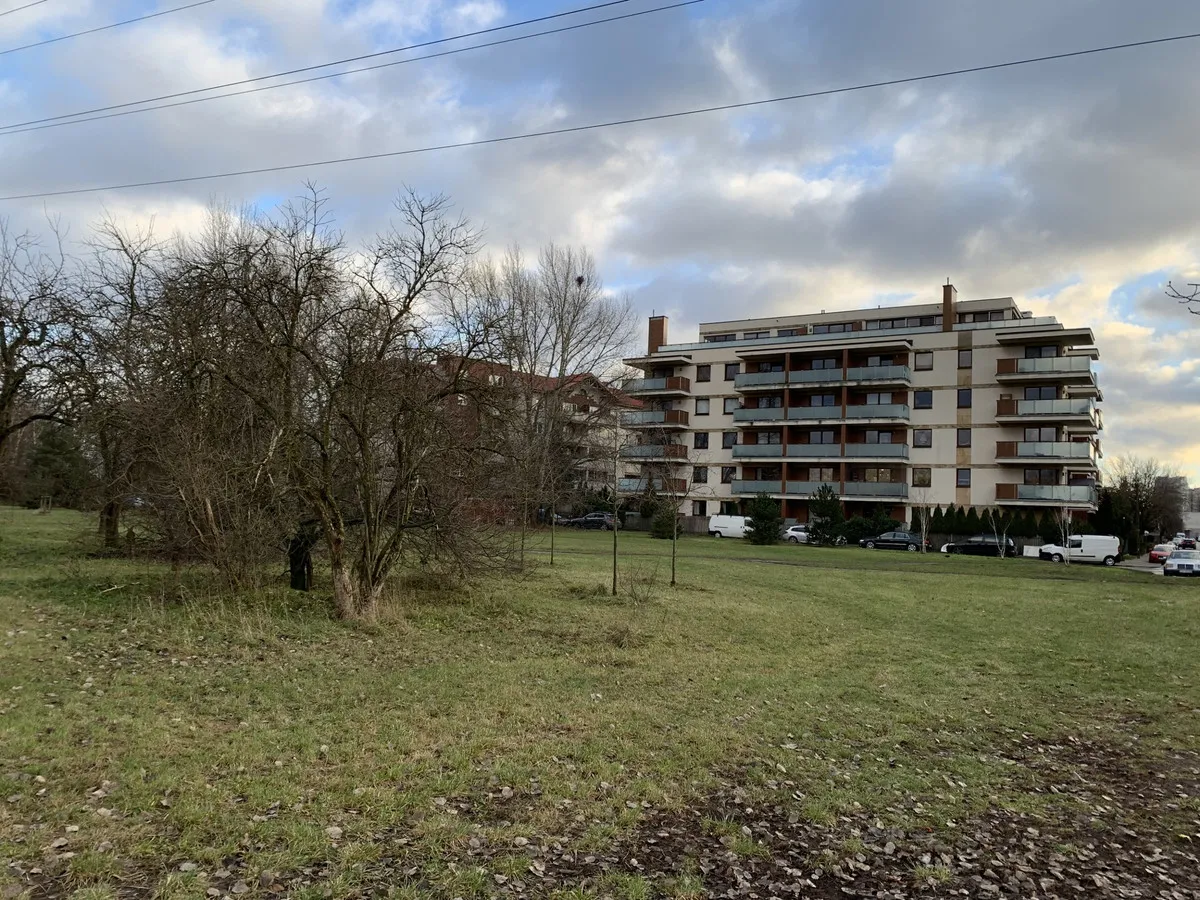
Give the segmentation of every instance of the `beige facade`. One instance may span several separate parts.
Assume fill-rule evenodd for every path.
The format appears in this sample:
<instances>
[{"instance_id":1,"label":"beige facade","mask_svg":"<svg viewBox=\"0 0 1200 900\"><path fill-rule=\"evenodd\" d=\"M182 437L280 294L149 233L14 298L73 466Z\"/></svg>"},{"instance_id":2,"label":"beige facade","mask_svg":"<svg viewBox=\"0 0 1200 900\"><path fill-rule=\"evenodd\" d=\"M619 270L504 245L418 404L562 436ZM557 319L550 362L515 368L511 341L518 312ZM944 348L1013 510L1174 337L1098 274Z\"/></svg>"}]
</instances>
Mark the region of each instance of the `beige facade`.
<instances>
[{"instance_id":1,"label":"beige facade","mask_svg":"<svg viewBox=\"0 0 1200 900\"><path fill-rule=\"evenodd\" d=\"M905 522L919 506L1093 511L1101 423L1093 333L1022 313L1010 298L958 302L954 287L946 285L941 303L704 324L695 343L667 344L665 317L651 318L648 354L625 361L646 374L624 386L645 408L625 414L624 424L641 435L640 442L621 451L627 463L643 465L643 477L629 487L653 484L659 492L676 497L685 516L740 511L745 500L763 491L781 500L786 518L807 522L809 496L823 483L834 485L851 515L882 508Z\"/></svg>"}]
</instances>

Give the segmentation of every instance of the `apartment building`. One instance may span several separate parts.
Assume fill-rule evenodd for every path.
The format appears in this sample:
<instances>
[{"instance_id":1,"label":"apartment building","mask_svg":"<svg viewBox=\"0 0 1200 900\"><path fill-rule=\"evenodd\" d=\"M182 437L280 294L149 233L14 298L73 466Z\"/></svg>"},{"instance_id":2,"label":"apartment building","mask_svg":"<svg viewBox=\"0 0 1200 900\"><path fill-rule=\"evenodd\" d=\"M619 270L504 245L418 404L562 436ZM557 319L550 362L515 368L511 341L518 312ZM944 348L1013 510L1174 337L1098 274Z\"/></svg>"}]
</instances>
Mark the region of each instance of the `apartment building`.
<instances>
[{"instance_id":1,"label":"apartment building","mask_svg":"<svg viewBox=\"0 0 1200 900\"><path fill-rule=\"evenodd\" d=\"M838 490L849 516L883 508L900 521L910 521L913 507L944 506L1072 511L1077 517L1094 510L1102 418L1097 405L1102 398L1093 365L1098 356L1092 331L1021 312L1011 298L959 301L954 285L946 284L941 303L702 324L695 343L668 344L666 317L650 318L647 355L625 360L646 374L625 384L625 391L643 402L643 409L623 414L623 424L640 437L621 451L626 463L641 465L641 475L621 482L627 492L654 491L677 499L685 516L741 512L747 499L764 492L780 500L787 519L807 522L809 497L824 483Z\"/></svg>"}]
</instances>

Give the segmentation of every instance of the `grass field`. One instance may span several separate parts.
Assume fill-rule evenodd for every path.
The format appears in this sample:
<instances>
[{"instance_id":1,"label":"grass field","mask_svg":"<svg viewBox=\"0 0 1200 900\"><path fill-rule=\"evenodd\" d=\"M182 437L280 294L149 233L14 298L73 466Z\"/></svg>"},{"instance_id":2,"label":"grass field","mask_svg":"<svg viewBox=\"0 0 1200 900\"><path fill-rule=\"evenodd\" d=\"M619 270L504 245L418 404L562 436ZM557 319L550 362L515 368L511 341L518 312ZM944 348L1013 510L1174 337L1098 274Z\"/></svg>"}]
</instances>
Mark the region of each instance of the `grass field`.
<instances>
[{"instance_id":1,"label":"grass field","mask_svg":"<svg viewBox=\"0 0 1200 900\"><path fill-rule=\"evenodd\" d=\"M0 897L74 898L250 896L564 897L839 896L977 895L1112 896L1170 879L1181 897L1200 896L1200 799L1200 586L1121 570L849 549L765 548L698 537L680 541L678 587L669 588L669 544L622 533L621 596L608 596L610 535L560 532L552 568L542 539L529 574L455 591L413 580L399 585L385 621L371 629L332 622L321 590L305 597L279 588L241 599L213 595L201 573L188 573L180 598L154 563L89 557L91 522L72 514L4 510L0 523Z\"/></svg>"}]
</instances>

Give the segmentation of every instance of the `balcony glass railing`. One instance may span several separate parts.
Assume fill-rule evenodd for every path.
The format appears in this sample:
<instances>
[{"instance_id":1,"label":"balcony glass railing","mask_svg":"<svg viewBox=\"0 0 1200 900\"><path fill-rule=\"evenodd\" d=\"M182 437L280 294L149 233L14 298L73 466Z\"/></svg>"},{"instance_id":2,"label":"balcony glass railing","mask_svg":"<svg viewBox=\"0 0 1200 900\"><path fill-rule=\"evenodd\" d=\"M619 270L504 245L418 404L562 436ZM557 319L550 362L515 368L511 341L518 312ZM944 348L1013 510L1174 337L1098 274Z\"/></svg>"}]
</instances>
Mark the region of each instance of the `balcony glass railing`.
<instances>
[{"instance_id":1,"label":"balcony glass railing","mask_svg":"<svg viewBox=\"0 0 1200 900\"><path fill-rule=\"evenodd\" d=\"M787 384L788 374L782 371L774 372L742 373L735 377L735 389L741 389L754 387L781 386Z\"/></svg>"},{"instance_id":2,"label":"balcony glass railing","mask_svg":"<svg viewBox=\"0 0 1200 900\"><path fill-rule=\"evenodd\" d=\"M830 406L789 407L787 411L787 418L791 420L830 419L840 419L842 414L840 405Z\"/></svg>"},{"instance_id":3,"label":"balcony glass railing","mask_svg":"<svg viewBox=\"0 0 1200 900\"><path fill-rule=\"evenodd\" d=\"M1095 409L1093 402L1088 399L1054 399L1050 400L1017 400L1016 405L1016 416L1081 416L1094 417Z\"/></svg>"},{"instance_id":4,"label":"balcony glass railing","mask_svg":"<svg viewBox=\"0 0 1200 900\"><path fill-rule=\"evenodd\" d=\"M783 446L779 444L739 444L732 448L734 458L777 458L783 456Z\"/></svg>"},{"instance_id":5,"label":"balcony glass railing","mask_svg":"<svg viewBox=\"0 0 1200 900\"><path fill-rule=\"evenodd\" d=\"M904 498L908 497L908 487L907 483L887 482L847 482L844 488L843 495L849 497L869 497Z\"/></svg>"},{"instance_id":6,"label":"balcony glass railing","mask_svg":"<svg viewBox=\"0 0 1200 900\"><path fill-rule=\"evenodd\" d=\"M1017 442L1015 446L1015 458L1036 460L1053 458L1085 460L1095 458L1095 452L1091 442L1079 441L1075 442Z\"/></svg>"},{"instance_id":7,"label":"balcony glass railing","mask_svg":"<svg viewBox=\"0 0 1200 900\"><path fill-rule=\"evenodd\" d=\"M1021 484L1016 486L1017 499L1027 501L1047 501L1079 504L1084 505L1095 505L1097 501L1097 491L1095 487L1084 485L1031 485Z\"/></svg>"},{"instance_id":8,"label":"balcony glass railing","mask_svg":"<svg viewBox=\"0 0 1200 900\"><path fill-rule=\"evenodd\" d=\"M846 380L851 381L872 381L909 382L911 378L911 371L908 366L896 365L887 366L855 367L847 369Z\"/></svg>"},{"instance_id":9,"label":"balcony glass railing","mask_svg":"<svg viewBox=\"0 0 1200 900\"><path fill-rule=\"evenodd\" d=\"M902 404L875 404L873 405L862 405L848 406L846 418L851 419L884 418L898 418L905 419L909 418L909 406Z\"/></svg>"},{"instance_id":10,"label":"balcony glass railing","mask_svg":"<svg viewBox=\"0 0 1200 900\"><path fill-rule=\"evenodd\" d=\"M810 496L816 492L823 484L829 484L835 491L840 493L840 486L838 482L817 482L789 481L786 485L786 494L790 496Z\"/></svg>"},{"instance_id":11,"label":"balcony glass railing","mask_svg":"<svg viewBox=\"0 0 1200 900\"><path fill-rule=\"evenodd\" d=\"M730 484L733 494L746 494L755 495L760 493L773 494L782 494L782 481L735 480Z\"/></svg>"},{"instance_id":12,"label":"balcony glass railing","mask_svg":"<svg viewBox=\"0 0 1200 900\"><path fill-rule=\"evenodd\" d=\"M840 443L831 443L827 444L816 443L812 444L790 444L787 449L786 456L792 458L808 459L815 458L840 458L842 454Z\"/></svg>"},{"instance_id":13,"label":"balcony glass railing","mask_svg":"<svg viewBox=\"0 0 1200 900\"><path fill-rule=\"evenodd\" d=\"M661 392L686 393L690 391L690 380L686 378L677 376L661 377L633 379L624 382L622 387L625 392L631 394Z\"/></svg>"},{"instance_id":14,"label":"balcony glass railing","mask_svg":"<svg viewBox=\"0 0 1200 900\"><path fill-rule=\"evenodd\" d=\"M790 372L788 377L790 384L838 383L844 380L843 369L839 368L808 370L799 370Z\"/></svg>"},{"instance_id":15,"label":"balcony glass railing","mask_svg":"<svg viewBox=\"0 0 1200 900\"><path fill-rule=\"evenodd\" d=\"M773 407L769 408L741 408L734 411L734 421L739 422L764 421L778 421L784 418L784 408L780 407Z\"/></svg>"},{"instance_id":16,"label":"balcony glass railing","mask_svg":"<svg viewBox=\"0 0 1200 900\"><path fill-rule=\"evenodd\" d=\"M620 457L626 459L671 459L686 460L688 456L687 446L679 444L646 444L627 446L620 449Z\"/></svg>"},{"instance_id":17,"label":"balcony glass railing","mask_svg":"<svg viewBox=\"0 0 1200 900\"><path fill-rule=\"evenodd\" d=\"M863 444L847 444L845 456L852 458L856 457L883 458L900 458L907 459L909 455L909 448L907 444L862 443Z\"/></svg>"},{"instance_id":18,"label":"balcony glass railing","mask_svg":"<svg viewBox=\"0 0 1200 900\"><path fill-rule=\"evenodd\" d=\"M1092 368L1092 362L1090 358L1085 356L1063 356L1055 357L1020 359L1016 360L1016 374L1080 374L1089 373Z\"/></svg>"},{"instance_id":19,"label":"balcony glass railing","mask_svg":"<svg viewBox=\"0 0 1200 900\"><path fill-rule=\"evenodd\" d=\"M620 420L622 425L629 427L664 425L677 425L684 426L688 424L688 413L683 410L643 410L623 413Z\"/></svg>"},{"instance_id":20,"label":"balcony glass railing","mask_svg":"<svg viewBox=\"0 0 1200 900\"><path fill-rule=\"evenodd\" d=\"M686 493L686 481L675 479L653 478L623 478L618 480L618 490L623 493L645 493L651 490L662 493Z\"/></svg>"}]
</instances>

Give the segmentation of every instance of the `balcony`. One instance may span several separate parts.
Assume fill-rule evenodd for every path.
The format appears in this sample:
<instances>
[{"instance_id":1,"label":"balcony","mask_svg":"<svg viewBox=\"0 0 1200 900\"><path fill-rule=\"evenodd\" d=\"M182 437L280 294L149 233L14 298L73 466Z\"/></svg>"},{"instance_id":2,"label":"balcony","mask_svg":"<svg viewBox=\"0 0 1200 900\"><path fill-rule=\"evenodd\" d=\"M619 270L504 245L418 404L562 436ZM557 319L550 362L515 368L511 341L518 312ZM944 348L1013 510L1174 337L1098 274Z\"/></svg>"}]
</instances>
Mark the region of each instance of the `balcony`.
<instances>
[{"instance_id":1,"label":"balcony","mask_svg":"<svg viewBox=\"0 0 1200 900\"><path fill-rule=\"evenodd\" d=\"M783 456L783 444L737 444L732 449L734 459L748 459L779 458Z\"/></svg>"},{"instance_id":2,"label":"balcony","mask_svg":"<svg viewBox=\"0 0 1200 900\"><path fill-rule=\"evenodd\" d=\"M789 481L786 485L786 496L794 496L809 497L816 492L822 485L827 484L840 494L840 486L839 482L819 482Z\"/></svg>"},{"instance_id":3,"label":"balcony","mask_svg":"<svg viewBox=\"0 0 1200 900\"><path fill-rule=\"evenodd\" d=\"M638 494L644 494L651 491L664 494L687 494L687 482L682 479L669 479L656 477L654 478L623 478L618 480L618 489L619 493Z\"/></svg>"},{"instance_id":4,"label":"balcony","mask_svg":"<svg viewBox=\"0 0 1200 900\"><path fill-rule=\"evenodd\" d=\"M1100 426L1099 414L1092 400L1085 398L1072 399L1032 400L999 400L997 406L997 421L1017 424L1031 419L1036 420L1060 422L1082 426L1082 430L1098 430Z\"/></svg>"},{"instance_id":5,"label":"balcony","mask_svg":"<svg viewBox=\"0 0 1200 900\"><path fill-rule=\"evenodd\" d=\"M687 377L673 376L671 377L660 377L632 379L623 383L622 388L626 394L638 396L648 395L655 396L682 396L690 394L690 381Z\"/></svg>"},{"instance_id":6,"label":"balcony","mask_svg":"<svg viewBox=\"0 0 1200 900\"><path fill-rule=\"evenodd\" d=\"M849 368L846 373L846 381L853 383L904 384L911 382L911 371L908 366L898 365L883 366L857 367Z\"/></svg>"},{"instance_id":7,"label":"balcony","mask_svg":"<svg viewBox=\"0 0 1200 900\"><path fill-rule=\"evenodd\" d=\"M791 459L840 459L842 455L841 443L818 443L804 444L796 443L788 445L785 456Z\"/></svg>"},{"instance_id":8,"label":"balcony","mask_svg":"<svg viewBox=\"0 0 1200 900\"><path fill-rule=\"evenodd\" d=\"M735 388L740 391L753 390L759 390L784 387L788 380L788 373L781 371L763 372L738 374L735 378Z\"/></svg>"},{"instance_id":9,"label":"balcony","mask_svg":"<svg viewBox=\"0 0 1200 900\"><path fill-rule=\"evenodd\" d=\"M688 448L681 444L643 444L623 447L618 452L621 459L648 461L667 460L687 461L688 457Z\"/></svg>"},{"instance_id":10,"label":"balcony","mask_svg":"<svg viewBox=\"0 0 1200 900\"><path fill-rule=\"evenodd\" d=\"M688 412L683 410L641 410L637 411L626 412L621 415L621 425L630 428L686 428L689 420Z\"/></svg>"},{"instance_id":11,"label":"balcony","mask_svg":"<svg viewBox=\"0 0 1200 900\"><path fill-rule=\"evenodd\" d=\"M845 457L852 458L909 459L909 446L905 444L860 443L846 444Z\"/></svg>"},{"instance_id":12,"label":"balcony","mask_svg":"<svg viewBox=\"0 0 1200 900\"><path fill-rule=\"evenodd\" d=\"M847 482L844 486L842 493L844 497L857 499L864 498L879 498L892 499L908 497L909 488L907 484L902 482Z\"/></svg>"},{"instance_id":13,"label":"balcony","mask_svg":"<svg viewBox=\"0 0 1200 900\"><path fill-rule=\"evenodd\" d=\"M788 373L788 380L790 384L839 384L845 380L845 375L841 367L829 369L799 370Z\"/></svg>"},{"instance_id":14,"label":"balcony","mask_svg":"<svg viewBox=\"0 0 1200 900\"><path fill-rule=\"evenodd\" d=\"M1009 484L996 484L996 498L998 503L1019 503L1077 507L1096 507L1098 500L1097 489L1090 485L1043 485Z\"/></svg>"},{"instance_id":15,"label":"balcony","mask_svg":"<svg viewBox=\"0 0 1200 900\"><path fill-rule=\"evenodd\" d=\"M736 495L756 495L762 493L776 495L782 494L782 481L733 480L731 484L731 492Z\"/></svg>"},{"instance_id":16,"label":"balcony","mask_svg":"<svg viewBox=\"0 0 1200 900\"><path fill-rule=\"evenodd\" d=\"M781 422L785 417L785 409L781 407L772 407L760 408L746 407L734 411L733 418L736 423Z\"/></svg>"},{"instance_id":17,"label":"balcony","mask_svg":"<svg viewBox=\"0 0 1200 900\"><path fill-rule=\"evenodd\" d=\"M997 442L996 458L998 462L1008 462L1025 465L1042 462L1054 462L1092 467L1096 466L1096 451L1091 441L1058 441L1054 442Z\"/></svg>"},{"instance_id":18,"label":"balcony","mask_svg":"<svg viewBox=\"0 0 1200 900\"><path fill-rule=\"evenodd\" d=\"M903 404L875 404L847 406L846 419L862 420L866 419L877 420L894 420L898 419L907 420L910 414L908 406Z\"/></svg>"},{"instance_id":19,"label":"balcony","mask_svg":"<svg viewBox=\"0 0 1200 900\"><path fill-rule=\"evenodd\" d=\"M1086 356L1061 356L1055 357L1025 359L1002 358L997 361L997 381L1010 382L1034 380L1071 380L1094 381L1096 376L1092 369L1092 360Z\"/></svg>"}]
</instances>

